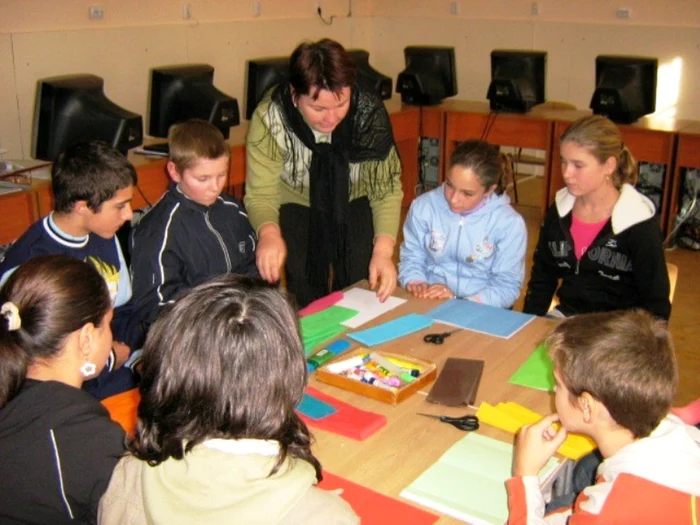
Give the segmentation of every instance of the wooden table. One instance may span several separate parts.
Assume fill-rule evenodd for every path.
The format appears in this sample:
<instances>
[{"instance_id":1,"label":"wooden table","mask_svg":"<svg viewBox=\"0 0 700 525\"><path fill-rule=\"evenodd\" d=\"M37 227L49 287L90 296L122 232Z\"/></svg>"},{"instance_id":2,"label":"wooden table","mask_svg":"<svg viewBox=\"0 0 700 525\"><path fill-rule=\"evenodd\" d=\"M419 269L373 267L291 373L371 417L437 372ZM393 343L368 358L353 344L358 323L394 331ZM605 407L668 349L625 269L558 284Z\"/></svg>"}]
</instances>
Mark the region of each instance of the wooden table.
<instances>
[{"instance_id":1,"label":"wooden table","mask_svg":"<svg viewBox=\"0 0 700 525\"><path fill-rule=\"evenodd\" d=\"M467 434L449 425L415 415L422 412L460 416L471 410L464 408L450 408L425 402L425 395L432 385L427 385L422 393L415 394L397 406L388 405L318 381L312 376L310 382L312 386L332 396L362 409L383 414L387 417L387 425L365 441L357 441L310 427L317 441L313 449L325 469L387 495L395 497L441 456L451 446ZM484 401L493 404L504 401L514 401L543 414L553 412L552 397L547 393L509 384L507 381L557 322L537 318L508 340L489 336L466 330L456 332L441 346L423 342L423 335L449 327L439 325L379 346L380 350L419 358L435 362L440 371L447 357L464 357L485 360L485 366L477 397L477 403ZM411 299L406 303L371 323L377 324L411 312L422 313L437 306L438 301ZM514 435L483 425L478 432L511 443ZM462 523L444 515L437 523L444 524Z\"/></svg>"}]
</instances>

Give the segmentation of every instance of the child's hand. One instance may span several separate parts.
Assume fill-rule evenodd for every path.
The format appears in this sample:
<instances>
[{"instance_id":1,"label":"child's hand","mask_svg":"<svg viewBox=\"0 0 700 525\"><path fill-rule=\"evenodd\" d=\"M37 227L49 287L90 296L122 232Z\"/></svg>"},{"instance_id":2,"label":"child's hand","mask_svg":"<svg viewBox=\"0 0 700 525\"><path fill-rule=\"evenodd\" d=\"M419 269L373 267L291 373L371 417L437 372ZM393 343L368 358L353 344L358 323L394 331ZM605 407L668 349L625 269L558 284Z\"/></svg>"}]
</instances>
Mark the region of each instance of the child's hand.
<instances>
[{"instance_id":1,"label":"child's hand","mask_svg":"<svg viewBox=\"0 0 700 525\"><path fill-rule=\"evenodd\" d=\"M267 224L260 228L258 235L258 244L256 250L256 264L262 278L271 283L279 281L281 274L281 269L286 258L287 252L286 244L281 235L280 228L273 224Z\"/></svg>"},{"instance_id":2,"label":"child's hand","mask_svg":"<svg viewBox=\"0 0 700 525\"><path fill-rule=\"evenodd\" d=\"M426 292L428 288L428 283L421 281L414 281L406 284L406 290L411 294L416 297L422 297L425 292Z\"/></svg>"},{"instance_id":3,"label":"child's hand","mask_svg":"<svg viewBox=\"0 0 700 525\"><path fill-rule=\"evenodd\" d=\"M443 284L433 284L427 288L427 290L423 293L421 297L427 299L450 299L455 297L455 294L451 291L449 287Z\"/></svg>"},{"instance_id":4,"label":"child's hand","mask_svg":"<svg viewBox=\"0 0 700 525\"><path fill-rule=\"evenodd\" d=\"M115 370L123 365L129 357L131 352L131 348L123 342L113 341L112 345L115 355L115 362L113 368Z\"/></svg>"},{"instance_id":5,"label":"child's hand","mask_svg":"<svg viewBox=\"0 0 700 525\"><path fill-rule=\"evenodd\" d=\"M513 476L536 476L549 459L553 456L567 437L567 432L562 425L557 431L553 424L559 420L558 414L552 414L544 417L536 423L524 426L520 429L516 443L513 470Z\"/></svg>"}]
</instances>

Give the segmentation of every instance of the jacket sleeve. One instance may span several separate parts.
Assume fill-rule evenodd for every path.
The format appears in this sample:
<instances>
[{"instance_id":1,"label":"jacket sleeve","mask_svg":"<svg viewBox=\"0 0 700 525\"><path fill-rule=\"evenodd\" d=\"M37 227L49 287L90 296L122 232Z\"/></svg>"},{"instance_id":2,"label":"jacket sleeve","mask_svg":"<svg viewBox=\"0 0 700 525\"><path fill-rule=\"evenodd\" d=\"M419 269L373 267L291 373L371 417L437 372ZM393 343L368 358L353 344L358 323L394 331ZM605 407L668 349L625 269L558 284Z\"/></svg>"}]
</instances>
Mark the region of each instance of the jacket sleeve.
<instances>
[{"instance_id":1,"label":"jacket sleeve","mask_svg":"<svg viewBox=\"0 0 700 525\"><path fill-rule=\"evenodd\" d=\"M504 308L510 307L519 297L523 285L525 270L525 258L527 247L527 232L524 221L520 215L514 214L504 229L505 234L498 242L493 263L491 267L491 276L486 287L480 290L475 294L484 304Z\"/></svg>"},{"instance_id":2,"label":"jacket sleeve","mask_svg":"<svg viewBox=\"0 0 700 525\"><path fill-rule=\"evenodd\" d=\"M635 233L630 239L630 252L634 277L637 284L637 291L640 302L639 306L645 309L657 317L666 320L670 317L671 307L669 296L670 292L670 285L663 247L663 238L655 216L636 228Z\"/></svg>"},{"instance_id":3,"label":"jacket sleeve","mask_svg":"<svg viewBox=\"0 0 700 525\"><path fill-rule=\"evenodd\" d=\"M189 287L186 281L186 271L184 261L179 252L176 242L169 234L167 224L158 232L144 232L140 223L133 233L132 252L133 300L142 323L149 325L155 320L161 308L168 303L172 301L179 292Z\"/></svg>"},{"instance_id":4,"label":"jacket sleeve","mask_svg":"<svg viewBox=\"0 0 700 525\"><path fill-rule=\"evenodd\" d=\"M506 481L506 486L509 515L507 525L566 525L572 513L572 508L563 509L545 517L545 502L540 487L538 476L512 477Z\"/></svg>"},{"instance_id":5,"label":"jacket sleeve","mask_svg":"<svg viewBox=\"0 0 700 525\"><path fill-rule=\"evenodd\" d=\"M396 168L392 175L392 189L380 198L369 198L373 215L374 235L386 235L396 240L400 219L403 194L401 176L402 172L401 165L396 148L394 146L387 157L383 162L388 166L395 166Z\"/></svg>"},{"instance_id":6,"label":"jacket sleeve","mask_svg":"<svg viewBox=\"0 0 700 525\"><path fill-rule=\"evenodd\" d=\"M420 281L427 282L427 263L428 257L423 240L427 232L428 225L425 221L418 217L419 213L418 208L420 204L420 200L415 200L411 205L403 227L403 232L404 240L400 247L399 276L398 275L400 285L405 288L406 284L416 281Z\"/></svg>"},{"instance_id":7,"label":"jacket sleeve","mask_svg":"<svg viewBox=\"0 0 700 525\"><path fill-rule=\"evenodd\" d=\"M271 131L263 120L263 115L268 115L273 119L274 113L267 110L270 103L268 99L267 105L264 100L254 113L246 139L246 191L244 199L250 222L257 233L263 225L270 223L279 225L280 191L280 179L283 172L284 162L282 152L277 151L277 146L272 143L273 139Z\"/></svg>"},{"instance_id":8,"label":"jacket sleeve","mask_svg":"<svg viewBox=\"0 0 700 525\"><path fill-rule=\"evenodd\" d=\"M523 310L524 312L541 316L547 313L558 284L558 269L548 245L549 239L548 233L553 228L558 227L556 209L552 206L540 229L538 242L534 253L530 279L528 285Z\"/></svg>"}]
</instances>

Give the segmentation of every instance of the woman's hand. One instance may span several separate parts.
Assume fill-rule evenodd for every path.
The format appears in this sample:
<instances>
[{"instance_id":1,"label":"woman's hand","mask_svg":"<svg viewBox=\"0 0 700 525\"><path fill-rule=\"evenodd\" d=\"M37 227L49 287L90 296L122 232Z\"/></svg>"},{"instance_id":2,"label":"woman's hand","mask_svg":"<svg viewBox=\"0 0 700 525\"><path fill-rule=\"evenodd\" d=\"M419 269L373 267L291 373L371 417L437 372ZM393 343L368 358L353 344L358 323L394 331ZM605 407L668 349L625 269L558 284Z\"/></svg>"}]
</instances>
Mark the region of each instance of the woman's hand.
<instances>
[{"instance_id":1,"label":"woman's hand","mask_svg":"<svg viewBox=\"0 0 700 525\"><path fill-rule=\"evenodd\" d=\"M380 301L383 302L392 294L396 287L397 283L397 269L392 259L394 243L393 239L385 235L381 235L376 238L372 257L370 261L369 270L369 279L370 289L375 290Z\"/></svg>"},{"instance_id":2,"label":"woman's hand","mask_svg":"<svg viewBox=\"0 0 700 525\"><path fill-rule=\"evenodd\" d=\"M258 243L256 251L256 264L262 278L271 283L279 281L281 276L281 270L287 255L287 249L286 244L281 235L279 227L274 224L266 224L261 227L258 233Z\"/></svg>"}]
</instances>

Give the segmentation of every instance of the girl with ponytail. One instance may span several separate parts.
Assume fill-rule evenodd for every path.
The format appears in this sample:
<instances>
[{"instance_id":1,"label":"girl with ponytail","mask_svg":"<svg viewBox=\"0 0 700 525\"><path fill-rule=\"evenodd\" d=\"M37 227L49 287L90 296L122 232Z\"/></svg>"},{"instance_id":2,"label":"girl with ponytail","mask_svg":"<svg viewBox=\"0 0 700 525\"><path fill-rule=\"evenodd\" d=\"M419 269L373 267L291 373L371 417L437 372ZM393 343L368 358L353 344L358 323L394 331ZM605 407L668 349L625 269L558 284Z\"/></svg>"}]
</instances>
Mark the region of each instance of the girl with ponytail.
<instances>
[{"instance_id":1,"label":"girl with ponytail","mask_svg":"<svg viewBox=\"0 0 700 525\"><path fill-rule=\"evenodd\" d=\"M113 469L124 450L124 434L120 427L111 421L107 412L97 400L80 388L84 381L99 374L107 359L112 343L110 324L112 309L110 297L104 280L91 265L71 257L55 255L33 258L19 267L0 290L0 524L95 523L100 498L106 489Z\"/></svg>"},{"instance_id":2,"label":"girl with ponytail","mask_svg":"<svg viewBox=\"0 0 700 525\"><path fill-rule=\"evenodd\" d=\"M559 304L549 315L558 317L584 313L636 308L644 308L659 318L668 319L671 309L669 298L669 283L662 243L662 237L654 204L634 188L638 175L637 164L614 123L602 116L594 115L576 120L563 134L560 141L563 179L566 187L559 190L541 228L524 307L525 312L541 315L547 314L556 291Z\"/></svg>"},{"instance_id":3,"label":"girl with ponytail","mask_svg":"<svg viewBox=\"0 0 700 525\"><path fill-rule=\"evenodd\" d=\"M527 235L524 220L509 204L509 198L504 192L510 164L496 147L482 141L471 140L458 144L451 157L449 170L442 186L417 198L412 204L404 225L404 241L400 250L399 283L416 297L439 299L457 297L503 308L511 307L520 294L524 278L524 261L527 243Z\"/></svg>"}]
</instances>

